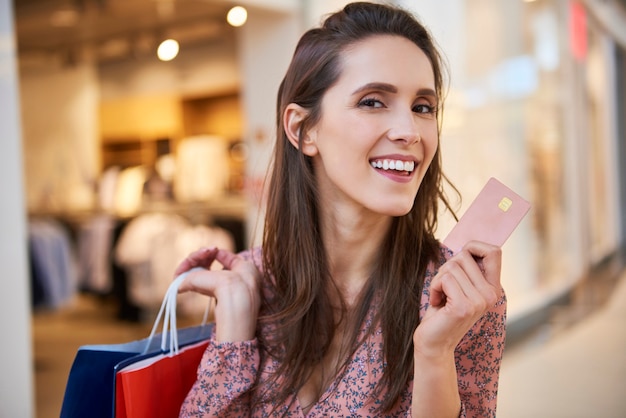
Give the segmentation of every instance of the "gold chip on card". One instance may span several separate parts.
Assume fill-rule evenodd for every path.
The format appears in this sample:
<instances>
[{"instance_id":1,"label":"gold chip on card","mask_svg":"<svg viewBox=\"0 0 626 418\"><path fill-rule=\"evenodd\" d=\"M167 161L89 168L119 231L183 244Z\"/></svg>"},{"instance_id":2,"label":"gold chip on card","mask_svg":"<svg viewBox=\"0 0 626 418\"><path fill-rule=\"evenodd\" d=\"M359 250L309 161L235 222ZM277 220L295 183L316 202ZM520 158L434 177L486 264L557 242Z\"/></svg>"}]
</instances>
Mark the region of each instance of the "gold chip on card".
<instances>
[{"instance_id":1,"label":"gold chip on card","mask_svg":"<svg viewBox=\"0 0 626 418\"><path fill-rule=\"evenodd\" d=\"M498 205L498 206L503 212L507 212L509 210L513 203L512 200L507 197L503 197L500 201Z\"/></svg>"}]
</instances>

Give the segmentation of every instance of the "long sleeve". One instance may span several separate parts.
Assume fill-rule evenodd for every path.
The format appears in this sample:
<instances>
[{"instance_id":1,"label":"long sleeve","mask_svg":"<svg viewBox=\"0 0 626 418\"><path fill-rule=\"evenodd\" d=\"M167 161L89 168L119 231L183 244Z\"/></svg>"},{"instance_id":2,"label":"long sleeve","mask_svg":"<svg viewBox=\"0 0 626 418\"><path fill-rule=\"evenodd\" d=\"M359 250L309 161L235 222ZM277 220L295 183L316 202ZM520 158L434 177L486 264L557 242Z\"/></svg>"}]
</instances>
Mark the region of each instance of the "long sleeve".
<instances>
[{"instance_id":1,"label":"long sleeve","mask_svg":"<svg viewBox=\"0 0 626 418\"><path fill-rule=\"evenodd\" d=\"M498 383L501 361L505 343L506 299L504 294L495 306L481 317L458 345L455 353L459 390L462 404L461 417L496 417Z\"/></svg>"},{"instance_id":2,"label":"long sleeve","mask_svg":"<svg viewBox=\"0 0 626 418\"><path fill-rule=\"evenodd\" d=\"M183 403L180 413L180 418L214 416L227 417L250 417L250 390L256 381L260 360L258 344L257 340L233 343L221 343L211 340L205 352L198 368L198 377Z\"/></svg>"}]
</instances>

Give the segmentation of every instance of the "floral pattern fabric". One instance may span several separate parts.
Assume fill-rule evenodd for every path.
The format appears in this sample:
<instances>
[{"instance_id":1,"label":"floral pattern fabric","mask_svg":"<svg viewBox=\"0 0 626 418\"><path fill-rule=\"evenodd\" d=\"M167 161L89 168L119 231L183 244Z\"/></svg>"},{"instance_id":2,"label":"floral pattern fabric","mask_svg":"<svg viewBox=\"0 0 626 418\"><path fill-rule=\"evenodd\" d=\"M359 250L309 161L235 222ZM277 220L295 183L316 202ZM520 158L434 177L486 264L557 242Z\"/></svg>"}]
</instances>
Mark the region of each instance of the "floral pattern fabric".
<instances>
[{"instance_id":1,"label":"floral pattern fabric","mask_svg":"<svg viewBox=\"0 0 626 418\"><path fill-rule=\"evenodd\" d=\"M278 366L276 361L268 358L261 361L260 348L257 339L244 342L228 343L210 342L198 368L198 377L180 409L180 417L292 417L296 418L333 417L379 417L378 408L380 402L372 396L377 384L382 377L384 365L382 332L379 327L357 349L350 361L347 372L335 380L305 415L295 393L285 405L273 405L262 401L260 388L265 388L269 377ZM496 305L478 320L457 346L455 356L459 391L462 405L460 417L495 417L499 373L505 338L506 300L504 295ZM443 246L439 263L428 268L425 278L421 311L422 317L428 306L430 282L439 268L450 256L450 252ZM410 381L395 409L383 417L411 417L411 407L412 381ZM251 259L260 267L260 249L242 254L247 258ZM367 329L375 313L371 309L362 331Z\"/></svg>"}]
</instances>

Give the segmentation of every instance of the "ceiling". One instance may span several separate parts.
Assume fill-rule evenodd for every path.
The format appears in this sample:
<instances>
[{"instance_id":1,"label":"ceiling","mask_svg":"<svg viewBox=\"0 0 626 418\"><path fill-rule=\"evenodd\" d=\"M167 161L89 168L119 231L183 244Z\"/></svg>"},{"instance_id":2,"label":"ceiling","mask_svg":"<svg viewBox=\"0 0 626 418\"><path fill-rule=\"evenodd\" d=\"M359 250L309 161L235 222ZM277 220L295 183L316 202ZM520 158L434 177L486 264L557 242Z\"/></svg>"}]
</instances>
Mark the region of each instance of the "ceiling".
<instances>
[{"instance_id":1,"label":"ceiling","mask_svg":"<svg viewBox=\"0 0 626 418\"><path fill-rule=\"evenodd\" d=\"M51 59L64 64L71 64L86 58L101 63L124 60L143 55L153 54L159 41L172 36L183 46L196 43L225 42L232 38L234 29L225 22L225 15L234 2L229 0L13 0L17 41L21 64L28 62L46 66ZM626 6L626 0L614 0L619 4Z\"/></svg>"},{"instance_id":2,"label":"ceiling","mask_svg":"<svg viewBox=\"0 0 626 418\"><path fill-rule=\"evenodd\" d=\"M130 56L153 53L158 42L168 37L175 37L181 45L204 42L220 42L232 36L232 28L226 23L225 18L230 6L227 2L218 0L14 0L15 26L20 59L52 57L61 57L66 60L79 60L88 56L99 62L126 59Z\"/></svg>"}]
</instances>

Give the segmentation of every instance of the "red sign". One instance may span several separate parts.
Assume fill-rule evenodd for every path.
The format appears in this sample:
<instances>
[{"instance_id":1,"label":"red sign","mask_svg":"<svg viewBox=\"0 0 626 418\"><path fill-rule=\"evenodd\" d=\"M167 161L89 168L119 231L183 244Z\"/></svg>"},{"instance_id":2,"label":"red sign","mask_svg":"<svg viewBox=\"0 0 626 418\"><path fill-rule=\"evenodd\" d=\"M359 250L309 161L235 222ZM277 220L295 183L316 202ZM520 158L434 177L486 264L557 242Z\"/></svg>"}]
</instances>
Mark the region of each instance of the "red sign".
<instances>
[{"instance_id":1,"label":"red sign","mask_svg":"<svg viewBox=\"0 0 626 418\"><path fill-rule=\"evenodd\" d=\"M587 54L587 17L586 10L582 3L578 1L570 1L570 48L575 59L579 61L585 61Z\"/></svg>"}]
</instances>

